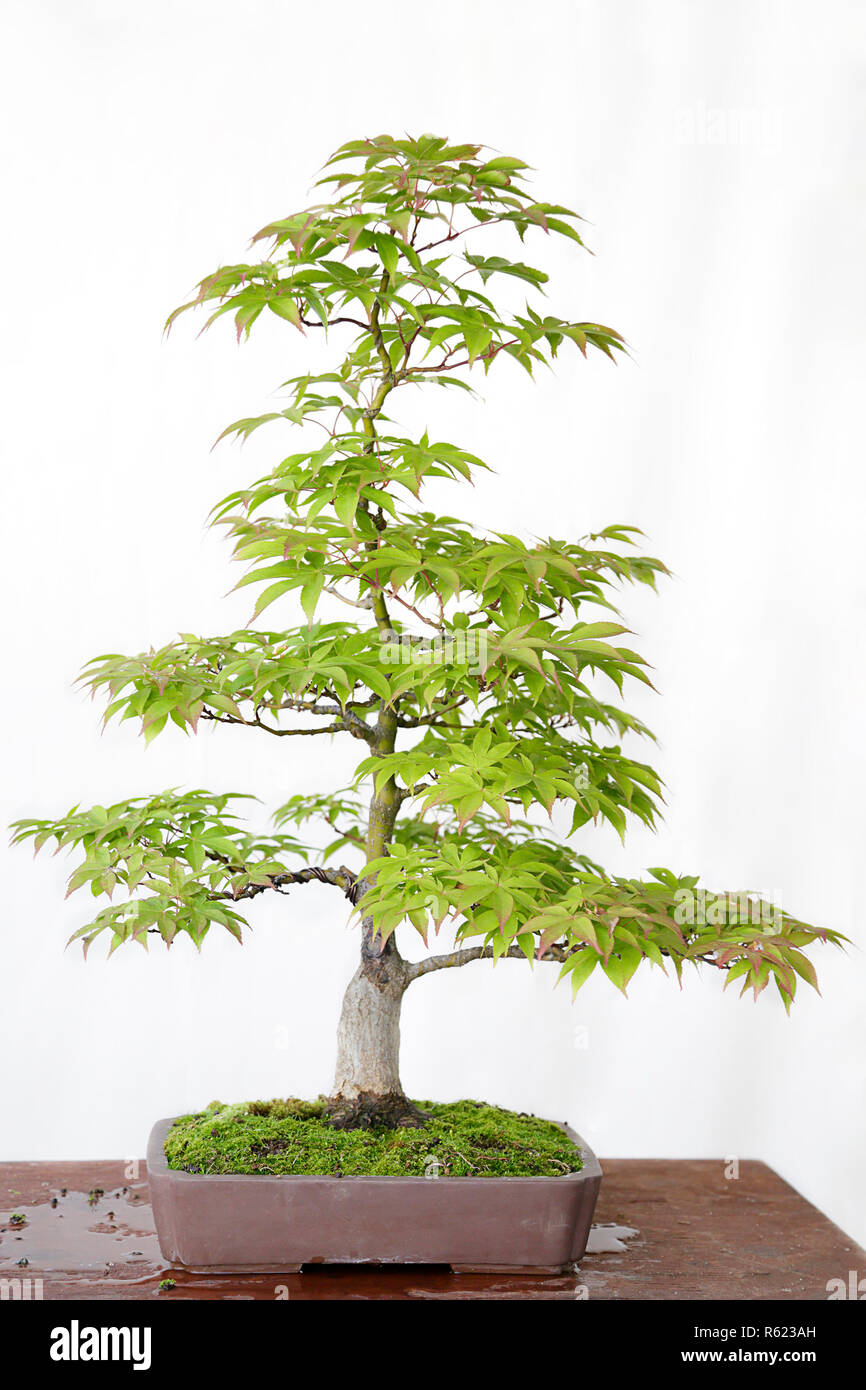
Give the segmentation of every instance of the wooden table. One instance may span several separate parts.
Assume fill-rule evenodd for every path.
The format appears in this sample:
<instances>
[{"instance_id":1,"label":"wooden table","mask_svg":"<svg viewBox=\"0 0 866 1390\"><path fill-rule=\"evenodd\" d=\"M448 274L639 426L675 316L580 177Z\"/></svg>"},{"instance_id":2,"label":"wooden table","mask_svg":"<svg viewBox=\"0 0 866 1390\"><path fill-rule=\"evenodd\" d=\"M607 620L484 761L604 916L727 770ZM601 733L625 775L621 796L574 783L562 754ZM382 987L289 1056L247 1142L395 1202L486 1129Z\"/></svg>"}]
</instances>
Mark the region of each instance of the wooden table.
<instances>
[{"instance_id":1,"label":"wooden table","mask_svg":"<svg viewBox=\"0 0 866 1390\"><path fill-rule=\"evenodd\" d=\"M710 1300L827 1300L828 1280L866 1277L866 1253L763 1163L743 1161L736 1180L726 1179L722 1160L606 1160L592 1253L568 1277L457 1276L438 1268L411 1266L387 1268L331 1267L289 1276L201 1276L167 1268L160 1256L153 1228L144 1162L135 1181L120 1162L0 1163L0 1279L40 1280L43 1300L264 1300L379 1299ZM158 1289L166 1277L177 1281L172 1289ZM25 1218L13 1225L13 1213Z\"/></svg>"}]
</instances>

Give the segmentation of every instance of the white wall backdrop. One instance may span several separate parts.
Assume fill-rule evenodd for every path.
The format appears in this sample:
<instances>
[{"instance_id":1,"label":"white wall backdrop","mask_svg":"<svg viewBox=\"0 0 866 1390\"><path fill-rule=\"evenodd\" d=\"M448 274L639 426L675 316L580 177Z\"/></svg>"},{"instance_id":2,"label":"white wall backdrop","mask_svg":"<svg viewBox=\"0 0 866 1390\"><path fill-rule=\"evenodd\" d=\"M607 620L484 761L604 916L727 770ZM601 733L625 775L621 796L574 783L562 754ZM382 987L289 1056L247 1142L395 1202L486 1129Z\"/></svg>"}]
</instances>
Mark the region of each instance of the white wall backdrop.
<instances>
[{"instance_id":1,"label":"white wall backdrop","mask_svg":"<svg viewBox=\"0 0 866 1390\"><path fill-rule=\"evenodd\" d=\"M223 541L203 527L211 502L262 471L278 441L207 452L227 421L266 408L271 390L308 361L309 344L275 321L238 351L229 328L196 342L191 322L163 341L162 320L201 274L238 255L262 223L305 204L314 171L341 140L390 128L483 140L536 165L539 193L582 210L595 258L546 246L554 307L616 325L634 346L633 362L584 364L574 353L535 388L515 367L482 384L485 406L419 396L403 416L481 453L498 471L474 492L450 491L446 504L494 527L572 537L613 521L637 522L675 574L658 597L630 595L626 612L655 668L659 694L633 700L659 735L658 765L669 786L667 821L656 835L599 833L586 846L619 872L661 863L699 873L715 888L763 888L799 915L852 936L850 953L818 952L824 998L803 992L789 1020L770 990L757 1006L694 976L682 991L656 973L634 981L629 1002L595 978L573 1006L548 969L483 963L423 980L406 996L403 1080L413 1095L474 1095L574 1122L603 1155L752 1156L766 1160L861 1241L866 1240L862 922L858 904L864 840L864 322L866 11L855 3L640 0L412 5L161 0L147 6L96 0L7 2L3 9L3 385L3 821L180 784L256 791L267 808L349 770L355 748L323 751L210 729L193 741L169 732L145 752L130 723L98 736L100 711L70 688L85 657L162 643L179 631L226 632L249 618L249 593L222 597L234 580ZM313 885L257 912L244 949L231 940L89 960L62 946L88 912L81 894L63 903L65 864L16 849L3 862L1 1158L140 1155L152 1119L219 1098L319 1092L330 1084L334 1023L357 946L337 898Z\"/></svg>"}]
</instances>

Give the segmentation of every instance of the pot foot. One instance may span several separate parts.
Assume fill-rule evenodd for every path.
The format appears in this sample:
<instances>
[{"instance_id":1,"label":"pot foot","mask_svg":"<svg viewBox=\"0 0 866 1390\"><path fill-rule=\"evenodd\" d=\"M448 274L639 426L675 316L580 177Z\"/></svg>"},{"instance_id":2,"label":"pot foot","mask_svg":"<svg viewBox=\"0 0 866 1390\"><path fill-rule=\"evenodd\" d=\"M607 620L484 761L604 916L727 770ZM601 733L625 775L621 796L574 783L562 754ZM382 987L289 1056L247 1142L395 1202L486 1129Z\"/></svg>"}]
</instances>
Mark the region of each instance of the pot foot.
<instances>
[{"instance_id":1,"label":"pot foot","mask_svg":"<svg viewBox=\"0 0 866 1390\"><path fill-rule=\"evenodd\" d=\"M173 1261L171 1270L181 1270L188 1273L207 1275L281 1275L298 1274L302 1272L302 1265L298 1263L284 1264L257 1262L249 1265L228 1263L210 1264L183 1264Z\"/></svg>"},{"instance_id":2,"label":"pot foot","mask_svg":"<svg viewBox=\"0 0 866 1390\"><path fill-rule=\"evenodd\" d=\"M534 1265L482 1264L451 1264L451 1273L458 1274L522 1275L529 1276L544 1276L570 1274L575 1267L570 1262L563 1265L550 1265L538 1266Z\"/></svg>"}]
</instances>

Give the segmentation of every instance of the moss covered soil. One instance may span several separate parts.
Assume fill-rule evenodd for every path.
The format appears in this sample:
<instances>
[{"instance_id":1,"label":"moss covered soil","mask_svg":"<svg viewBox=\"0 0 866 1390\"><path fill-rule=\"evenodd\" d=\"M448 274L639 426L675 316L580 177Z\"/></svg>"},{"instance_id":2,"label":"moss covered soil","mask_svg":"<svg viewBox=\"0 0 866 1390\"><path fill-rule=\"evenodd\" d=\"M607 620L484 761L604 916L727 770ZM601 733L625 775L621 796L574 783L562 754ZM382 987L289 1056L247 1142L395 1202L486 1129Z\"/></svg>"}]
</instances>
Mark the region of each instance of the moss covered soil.
<instances>
[{"instance_id":1,"label":"moss covered soil","mask_svg":"<svg viewBox=\"0 0 866 1390\"><path fill-rule=\"evenodd\" d=\"M164 1141L169 1168L200 1174L248 1174L357 1176L364 1175L449 1177L558 1176L581 1169L580 1155L563 1131L552 1122L468 1099L447 1104L417 1103L430 1119L420 1128L336 1130L323 1117L323 1103L289 1099L224 1105L216 1101L203 1111L178 1118Z\"/></svg>"}]
</instances>

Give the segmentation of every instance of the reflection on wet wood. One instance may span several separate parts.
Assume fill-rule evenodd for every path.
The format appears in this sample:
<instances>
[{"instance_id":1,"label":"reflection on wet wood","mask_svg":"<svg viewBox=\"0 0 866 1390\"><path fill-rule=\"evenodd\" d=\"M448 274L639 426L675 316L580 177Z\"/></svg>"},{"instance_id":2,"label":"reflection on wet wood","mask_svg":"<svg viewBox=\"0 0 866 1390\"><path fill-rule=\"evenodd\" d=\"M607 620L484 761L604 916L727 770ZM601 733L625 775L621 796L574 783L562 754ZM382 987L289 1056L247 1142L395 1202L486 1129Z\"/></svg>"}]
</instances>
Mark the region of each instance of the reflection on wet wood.
<instances>
[{"instance_id":1,"label":"reflection on wet wood","mask_svg":"<svg viewBox=\"0 0 866 1390\"><path fill-rule=\"evenodd\" d=\"M122 1162L0 1163L0 1278L41 1279L45 1299L341 1300L346 1299L496 1300L827 1299L827 1282L856 1270L866 1275L866 1253L762 1163L741 1162L737 1180L727 1180L722 1161L609 1160L603 1163L605 1174L589 1249L579 1268L567 1276L454 1274L444 1267L317 1267L294 1276L199 1276L166 1267L161 1261L152 1222L144 1163L138 1181L129 1181ZM160 1291L159 1282L173 1278L175 1287Z\"/></svg>"}]
</instances>

